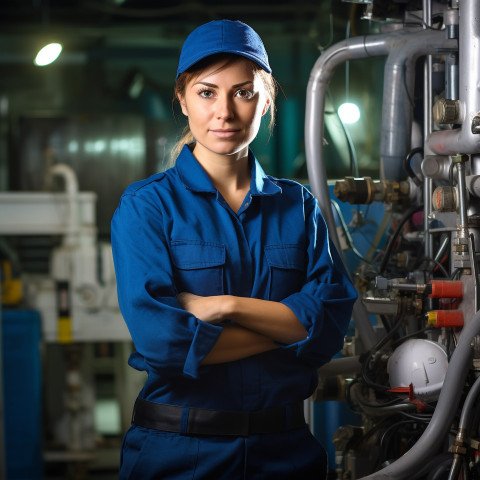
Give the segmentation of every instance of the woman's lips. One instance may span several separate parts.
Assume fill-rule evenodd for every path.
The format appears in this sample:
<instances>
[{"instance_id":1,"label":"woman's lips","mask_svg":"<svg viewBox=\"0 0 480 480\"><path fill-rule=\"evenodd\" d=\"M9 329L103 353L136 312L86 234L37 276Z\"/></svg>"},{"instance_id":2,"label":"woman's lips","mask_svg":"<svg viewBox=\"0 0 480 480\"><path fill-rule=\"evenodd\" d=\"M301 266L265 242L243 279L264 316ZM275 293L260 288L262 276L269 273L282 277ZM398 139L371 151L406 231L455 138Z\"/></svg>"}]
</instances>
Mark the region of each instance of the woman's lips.
<instances>
[{"instance_id":1,"label":"woman's lips","mask_svg":"<svg viewBox=\"0 0 480 480\"><path fill-rule=\"evenodd\" d=\"M216 136L220 138L229 138L234 136L240 131L236 129L217 129L215 130L210 130L211 133Z\"/></svg>"}]
</instances>

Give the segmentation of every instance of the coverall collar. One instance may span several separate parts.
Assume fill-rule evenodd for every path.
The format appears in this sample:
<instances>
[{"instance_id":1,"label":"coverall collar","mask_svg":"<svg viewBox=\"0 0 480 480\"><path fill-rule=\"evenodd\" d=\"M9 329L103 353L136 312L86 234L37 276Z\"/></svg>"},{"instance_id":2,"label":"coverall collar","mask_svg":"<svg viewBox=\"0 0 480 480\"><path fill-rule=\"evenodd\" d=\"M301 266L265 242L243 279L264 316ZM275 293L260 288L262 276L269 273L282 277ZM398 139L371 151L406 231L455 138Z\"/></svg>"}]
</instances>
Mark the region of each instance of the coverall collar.
<instances>
[{"instance_id":1,"label":"coverall collar","mask_svg":"<svg viewBox=\"0 0 480 480\"><path fill-rule=\"evenodd\" d=\"M185 145L181 151L176 161L176 169L180 179L184 186L189 189L196 192L205 192L216 193L216 190L207 174L193 155L188 145ZM250 191L251 195L274 195L282 192L282 189L272 180L266 175L250 148L249 150L249 163L251 166L251 176Z\"/></svg>"}]
</instances>

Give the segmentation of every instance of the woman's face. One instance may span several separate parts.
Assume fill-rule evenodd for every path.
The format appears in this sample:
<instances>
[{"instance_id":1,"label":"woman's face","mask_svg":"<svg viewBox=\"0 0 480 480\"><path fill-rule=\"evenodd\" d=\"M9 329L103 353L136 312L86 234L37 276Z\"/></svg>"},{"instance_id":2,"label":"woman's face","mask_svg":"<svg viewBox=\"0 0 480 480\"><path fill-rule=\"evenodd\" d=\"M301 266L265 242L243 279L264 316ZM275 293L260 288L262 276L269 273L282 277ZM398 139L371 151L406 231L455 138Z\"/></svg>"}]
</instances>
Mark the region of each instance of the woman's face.
<instances>
[{"instance_id":1,"label":"woman's face","mask_svg":"<svg viewBox=\"0 0 480 480\"><path fill-rule=\"evenodd\" d=\"M196 141L195 153L201 155L210 152L215 154L243 156L247 154L248 146L256 136L260 125L262 115L266 113L269 103L262 80L254 71L251 64L248 60L239 57L239 59L225 66L225 60L221 60L209 66L186 84L184 97L179 97L182 111L188 118L190 129Z\"/></svg>"}]
</instances>

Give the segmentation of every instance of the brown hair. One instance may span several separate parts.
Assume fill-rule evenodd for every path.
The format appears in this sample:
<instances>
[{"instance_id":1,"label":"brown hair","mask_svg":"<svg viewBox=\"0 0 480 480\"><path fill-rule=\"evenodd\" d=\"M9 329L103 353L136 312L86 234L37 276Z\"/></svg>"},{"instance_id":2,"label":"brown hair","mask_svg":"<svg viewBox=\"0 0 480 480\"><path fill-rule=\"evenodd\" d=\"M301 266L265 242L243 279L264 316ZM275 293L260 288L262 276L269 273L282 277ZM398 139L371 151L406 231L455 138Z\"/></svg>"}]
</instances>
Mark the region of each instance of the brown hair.
<instances>
[{"instance_id":1,"label":"brown hair","mask_svg":"<svg viewBox=\"0 0 480 480\"><path fill-rule=\"evenodd\" d=\"M210 56L197 63L179 76L174 88L174 93L173 102L178 101L178 96L184 97L187 84L193 79L197 77L201 72L210 65L221 60L225 60L225 63L217 70L221 70L242 58L244 58L250 62L255 75L259 75L262 80L266 93L270 101L269 109L270 115L270 121L269 125L270 133L272 133L275 120L275 99L277 92L277 84L273 76L265 71L256 63L238 55L225 53ZM191 143L195 140L191 132L187 121L181 137L172 149L170 159L171 165L173 165L184 145Z\"/></svg>"}]
</instances>

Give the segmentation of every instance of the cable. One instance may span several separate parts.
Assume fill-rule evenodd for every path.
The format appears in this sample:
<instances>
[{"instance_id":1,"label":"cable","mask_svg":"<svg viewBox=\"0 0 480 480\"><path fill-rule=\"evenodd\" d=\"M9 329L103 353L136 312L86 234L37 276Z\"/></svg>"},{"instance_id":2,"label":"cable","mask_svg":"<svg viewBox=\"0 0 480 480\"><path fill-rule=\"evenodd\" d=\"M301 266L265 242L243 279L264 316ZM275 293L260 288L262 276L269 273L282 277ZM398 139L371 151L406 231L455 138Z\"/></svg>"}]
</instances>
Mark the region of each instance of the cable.
<instances>
[{"instance_id":1,"label":"cable","mask_svg":"<svg viewBox=\"0 0 480 480\"><path fill-rule=\"evenodd\" d=\"M421 153L423 157L423 151L424 153L423 147L418 147L413 149L407 154L407 155L404 160L404 166L409 176L415 184L416 185L420 187L423 183L418 177L413 170L412 166L411 165L411 160L416 154Z\"/></svg>"},{"instance_id":2,"label":"cable","mask_svg":"<svg viewBox=\"0 0 480 480\"><path fill-rule=\"evenodd\" d=\"M423 205L419 205L409 209L401 220L397 226L390 239L385 250L385 253L379 268L379 273L382 274L384 273L387 262L391 254L393 247L394 243L396 239L400 233L403 227L412 216L419 211L423 210L424 206Z\"/></svg>"},{"instance_id":3,"label":"cable","mask_svg":"<svg viewBox=\"0 0 480 480\"><path fill-rule=\"evenodd\" d=\"M455 280L456 277L461 273L461 269L460 268L456 268L452 273L450 277L451 280Z\"/></svg>"},{"instance_id":4,"label":"cable","mask_svg":"<svg viewBox=\"0 0 480 480\"><path fill-rule=\"evenodd\" d=\"M395 429L404 425L415 425L419 427L423 427L423 423L419 425L418 421L411 419L403 420L396 423L390 426L383 434L379 442L381 451L385 460L388 460L388 452L390 448L391 436L387 440L387 435L391 433L391 431ZM412 434L407 434L403 436L412 440ZM424 429L420 432L414 432L417 434L422 434Z\"/></svg>"},{"instance_id":5,"label":"cable","mask_svg":"<svg viewBox=\"0 0 480 480\"><path fill-rule=\"evenodd\" d=\"M427 415L423 416L419 415L415 415L408 413L404 411L401 411L400 414L402 414L402 415L420 422L427 423L429 423L432 417L432 415Z\"/></svg>"},{"instance_id":6,"label":"cable","mask_svg":"<svg viewBox=\"0 0 480 480\"><path fill-rule=\"evenodd\" d=\"M429 263L433 263L442 273L445 278L450 278L450 276L448 272L445 268L439 261L432 258L431 257L423 256L418 259L416 263L417 266L421 264L423 262L421 261L426 261Z\"/></svg>"},{"instance_id":7,"label":"cable","mask_svg":"<svg viewBox=\"0 0 480 480\"><path fill-rule=\"evenodd\" d=\"M366 385L376 390L383 391L387 391L389 387L377 383L368 377L367 373L367 369L372 358L373 354L380 350L394 335L403 323L403 317L399 317L399 318L388 333L374 345L368 353L366 353L365 358L362 364L362 370L361 368L362 377Z\"/></svg>"},{"instance_id":8,"label":"cable","mask_svg":"<svg viewBox=\"0 0 480 480\"><path fill-rule=\"evenodd\" d=\"M404 336L391 344L391 348L394 349L404 342L406 340L410 338L417 337L421 334L434 329L434 325L429 325L415 332L413 332Z\"/></svg>"},{"instance_id":9,"label":"cable","mask_svg":"<svg viewBox=\"0 0 480 480\"><path fill-rule=\"evenodd\" d=\"M344 232L349 246L355 255L365 262L371 265L371 262L366 259L356 248L345 221L341 212L340 208L338 204L335 200L331 199L331 204L335 209L338 215L341 226Z\"/></svg>"}]
</instances>

